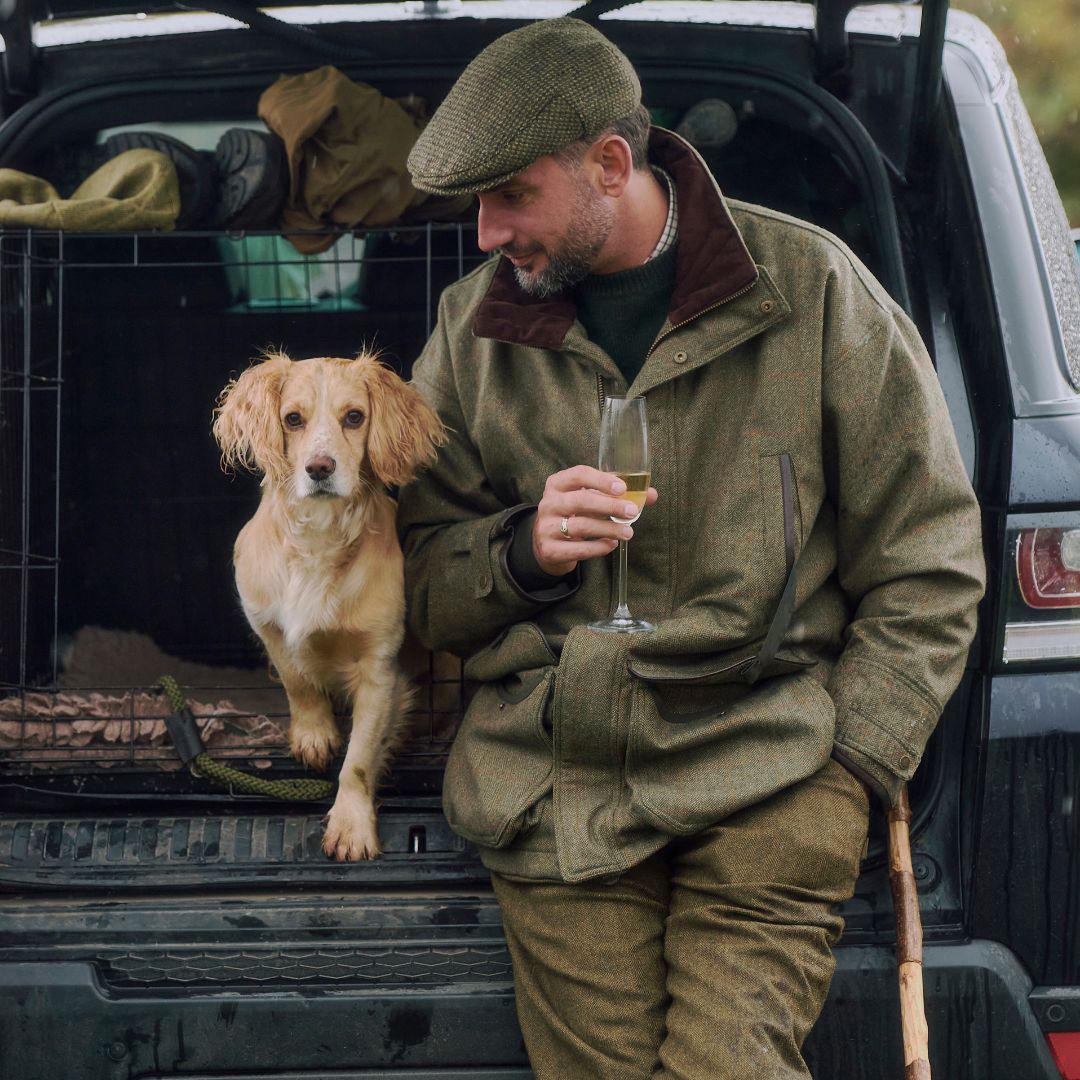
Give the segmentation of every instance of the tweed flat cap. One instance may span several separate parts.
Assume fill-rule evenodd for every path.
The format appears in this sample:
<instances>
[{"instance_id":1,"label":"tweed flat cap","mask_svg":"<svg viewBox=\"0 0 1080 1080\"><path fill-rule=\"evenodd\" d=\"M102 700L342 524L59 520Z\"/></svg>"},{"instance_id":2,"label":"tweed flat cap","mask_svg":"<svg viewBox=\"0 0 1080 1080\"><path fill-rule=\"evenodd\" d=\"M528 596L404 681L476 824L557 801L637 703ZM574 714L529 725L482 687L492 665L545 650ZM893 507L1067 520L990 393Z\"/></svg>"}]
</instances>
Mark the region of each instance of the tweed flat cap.
<instances>
[{"instance_id":1,"label":"tweed flat cap","mask_svg":"<svg viewBox=\"0 0 1080 1080\"><path fill-rule=\"evenodd\" d=\"M523 170L539 157L559 150L573 142L598 133L613 122L631 114L641 102L640 81L626 56L598 31L574 17L539 21L503 35L487 46L466 68L415 143L407 162L416 188L443 196L490 190Z\"/></svg>"}]
</instances>

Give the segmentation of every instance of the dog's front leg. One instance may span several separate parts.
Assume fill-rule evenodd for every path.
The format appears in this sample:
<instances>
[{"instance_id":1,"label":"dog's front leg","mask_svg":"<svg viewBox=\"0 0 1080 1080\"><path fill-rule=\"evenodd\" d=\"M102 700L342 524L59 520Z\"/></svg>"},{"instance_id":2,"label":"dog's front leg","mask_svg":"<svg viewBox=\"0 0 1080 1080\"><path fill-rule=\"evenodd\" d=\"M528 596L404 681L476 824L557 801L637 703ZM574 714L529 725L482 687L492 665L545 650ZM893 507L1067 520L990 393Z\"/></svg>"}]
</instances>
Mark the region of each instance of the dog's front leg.
<instances>
[{"instance_id":1,"label":"dog's front leg","mask_svg":"<svg viewBox=\"0 0 1080 1080\"><path fill-rule=\"evenodd\" d=\"M283 634L275 627L260 627L260 633L269 656L280 677L288 698L290 711L290 749L293 756L307 766L320 771L326 769L340 748L341 736L335 721L331 701L325 692L297 666L285 644Z\"/></svg>"},{"instance_id":2,"label":"dog's front leg","mask_svg":"<svg viewBox=\"0 0 1080 1080\"><path fill-rule=\"evenodd\" d=\"M390 656L370 657L349 676L352 701L352 726L344 764L339 779L338 793L328 816L323 846L325 854L340 861L376 858L380 853L374 799L375 789L400 722L401 698L398 673L395 660Z\"/></svg>"}]
</instances>

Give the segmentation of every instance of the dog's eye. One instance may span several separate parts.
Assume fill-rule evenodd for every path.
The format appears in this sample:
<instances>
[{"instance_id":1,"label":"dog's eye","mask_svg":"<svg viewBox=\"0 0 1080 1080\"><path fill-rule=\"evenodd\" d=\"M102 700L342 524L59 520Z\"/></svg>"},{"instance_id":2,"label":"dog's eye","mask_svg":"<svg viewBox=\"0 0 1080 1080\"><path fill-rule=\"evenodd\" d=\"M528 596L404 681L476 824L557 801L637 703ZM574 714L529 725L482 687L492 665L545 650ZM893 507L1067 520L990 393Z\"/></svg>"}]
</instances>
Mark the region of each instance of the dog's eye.
<instances>
[{"instance_id":1,"label":"dog's eye","mask_svg":"<svg viewBox=\"0 0 1080 1080\"><path fill-rule=\"evenodd\" d=\"M284 420L286 426L292 429L297 429L303 426L303 416L298 412L293 411L285 415Z\"/></svg>"},{"instance_id":2,"label":"dog's eye","mask_svg":"<svg viewBox=\"0 0 1080 1080\"><path fill-rule=\"evenodd\" d=\"M343 421L344 426L354 428L359 427L362 423L364 419L364 413L358 409L352 409L345 413Z\"/></svg>"}]
</instances>

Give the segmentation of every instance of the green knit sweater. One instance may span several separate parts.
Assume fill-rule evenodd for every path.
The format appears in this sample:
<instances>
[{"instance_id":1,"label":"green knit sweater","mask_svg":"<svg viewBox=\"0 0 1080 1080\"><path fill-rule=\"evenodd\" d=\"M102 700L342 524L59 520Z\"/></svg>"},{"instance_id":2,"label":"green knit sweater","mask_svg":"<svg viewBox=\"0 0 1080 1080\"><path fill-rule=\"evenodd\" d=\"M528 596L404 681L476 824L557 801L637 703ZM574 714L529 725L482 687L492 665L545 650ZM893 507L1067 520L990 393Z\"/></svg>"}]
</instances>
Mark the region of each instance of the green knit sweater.
<instances>
[{"instance_id":1,"label":"green knit sweater","mask_svg":"<svg viewBox=\"0 0 1080 1080\"><path fill-rule=\"evenodd\" d=\"M665 320L675 280L677 243L639 267L604 275L590 275L575 290L579 318L587 332L589 339L605 351L615 362L629 385L642 367L647 354Z\"/></svg>"}]
</instances>

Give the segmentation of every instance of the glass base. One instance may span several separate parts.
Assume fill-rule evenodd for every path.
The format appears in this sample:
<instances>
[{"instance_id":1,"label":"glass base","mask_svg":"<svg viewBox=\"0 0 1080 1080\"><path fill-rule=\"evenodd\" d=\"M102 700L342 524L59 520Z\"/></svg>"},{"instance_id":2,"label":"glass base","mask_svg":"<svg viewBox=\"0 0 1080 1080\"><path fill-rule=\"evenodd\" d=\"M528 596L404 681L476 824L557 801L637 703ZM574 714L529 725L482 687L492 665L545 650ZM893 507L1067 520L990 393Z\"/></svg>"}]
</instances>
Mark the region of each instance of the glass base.
<instances>
[{"instance_id":1,"label":"glass base","mask_svg":"<svg viewBox=\"0 0 1080 1080\"><path fill-rule=\"evenodd\" d=\"M588 624L588 629L595 631L607 633L635 633L652 631L656 629L655 625L645 620L629 617L612 617L612 618Z\"/></svg>"}]
</instances>

